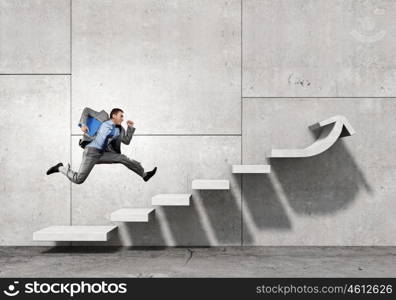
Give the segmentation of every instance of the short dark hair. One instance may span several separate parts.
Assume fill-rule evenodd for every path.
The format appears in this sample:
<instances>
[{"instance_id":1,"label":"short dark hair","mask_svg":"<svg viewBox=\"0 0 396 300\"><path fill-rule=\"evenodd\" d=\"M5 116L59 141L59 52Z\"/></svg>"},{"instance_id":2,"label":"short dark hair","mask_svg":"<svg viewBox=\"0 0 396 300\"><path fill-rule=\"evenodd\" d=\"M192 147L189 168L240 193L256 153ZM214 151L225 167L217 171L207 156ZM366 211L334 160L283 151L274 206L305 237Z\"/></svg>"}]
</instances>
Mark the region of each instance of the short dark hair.
<instances>
[{"instance_id":1,"label":"short dark hair","mask_svg":"<svg viewBox=\"0 0 396 300\"><path fill-rule=\"evenodd\" d=\"M118 108L113 108L110 113L110 118L114 117L113 116L113 114L117 114L119 112L124 112L122 109Z\"/></svg>"}]
</instances>

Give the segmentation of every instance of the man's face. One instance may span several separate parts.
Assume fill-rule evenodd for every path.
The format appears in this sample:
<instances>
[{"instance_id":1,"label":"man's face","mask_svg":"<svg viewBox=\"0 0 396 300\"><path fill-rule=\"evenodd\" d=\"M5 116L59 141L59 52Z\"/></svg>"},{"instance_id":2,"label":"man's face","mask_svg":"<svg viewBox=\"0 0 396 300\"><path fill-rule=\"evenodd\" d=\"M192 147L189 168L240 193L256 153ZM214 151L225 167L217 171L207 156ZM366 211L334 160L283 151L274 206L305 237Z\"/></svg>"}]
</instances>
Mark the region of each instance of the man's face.
<instances>
[{"instance_id":1,"label":"man's face","mask_svg":"<svg viewBox=\"0 0 396 300\"><path fill-rule=\"evenodd\" d=\"M121 125L121 123L122 123L124 119L123 112L120 112L120 110L117 114L113 114L113 120L116 125Z\"/></svg>"}]
</instances>

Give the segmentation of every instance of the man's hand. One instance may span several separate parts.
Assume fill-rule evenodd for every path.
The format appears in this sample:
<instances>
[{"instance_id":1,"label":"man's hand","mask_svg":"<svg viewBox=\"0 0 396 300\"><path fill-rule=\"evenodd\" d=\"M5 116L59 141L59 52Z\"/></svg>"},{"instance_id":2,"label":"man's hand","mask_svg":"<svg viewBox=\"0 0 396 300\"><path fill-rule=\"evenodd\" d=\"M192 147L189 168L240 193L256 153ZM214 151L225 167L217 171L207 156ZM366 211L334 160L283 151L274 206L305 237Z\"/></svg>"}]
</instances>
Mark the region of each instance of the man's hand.
<instances>
[{"instance_id":1,"label":"man's hand","mask_svg":"<svg viewBox=\"0 0 396 300\"><path fill-rule=\"evenodd\" d=\"M89 129L86 125L83 125L81 128L82 131L86 133L90 130Z\"/></svg>"},{"instance_id":2,"label":"man's hand","mask_svg":"<svg viewBox=\"0 0 396 300\"><path fill-rule=\"evenodd\" d=\"M128 126L130 127L134 125L134 122L130 120L128 120L127 123Z\"/></svg>"}]
</instances>

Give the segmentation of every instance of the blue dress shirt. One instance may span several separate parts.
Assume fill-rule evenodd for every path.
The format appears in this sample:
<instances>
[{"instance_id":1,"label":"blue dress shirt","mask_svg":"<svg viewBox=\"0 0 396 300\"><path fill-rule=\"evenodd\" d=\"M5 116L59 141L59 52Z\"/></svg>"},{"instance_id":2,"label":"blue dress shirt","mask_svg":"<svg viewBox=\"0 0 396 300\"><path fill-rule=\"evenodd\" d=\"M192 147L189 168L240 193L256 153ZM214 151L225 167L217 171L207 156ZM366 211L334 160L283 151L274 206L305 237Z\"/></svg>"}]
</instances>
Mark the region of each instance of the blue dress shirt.
<instances>
[{"instance_id":1,"label":"blue dress shirt","mask_svg":"<svg viewBox=\"0 0 396 300\"><path fill-rule=\"evenodd\" d=\"M95 138L85 147L93 147L104 151L109 143L114 139L120 134L119 128L115 127L115 123L110 119L102 123L99 128Z\"/></svg>"}]
</instances>

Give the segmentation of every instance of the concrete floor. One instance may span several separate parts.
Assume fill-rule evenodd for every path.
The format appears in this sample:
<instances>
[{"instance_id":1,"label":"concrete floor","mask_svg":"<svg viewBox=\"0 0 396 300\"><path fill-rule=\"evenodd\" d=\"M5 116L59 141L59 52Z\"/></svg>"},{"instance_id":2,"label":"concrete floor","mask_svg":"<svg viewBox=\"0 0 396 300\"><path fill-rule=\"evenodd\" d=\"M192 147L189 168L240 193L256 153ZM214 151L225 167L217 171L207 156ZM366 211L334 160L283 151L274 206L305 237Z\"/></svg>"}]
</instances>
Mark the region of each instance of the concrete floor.
<instances>
[{"instance_id":1,"label":"concrete floor","mask_svg":"<svg viewBox=\"0 0 396 300\"><path fill-rule=\"evenodd\" d=\"M396 277L396 247L246 247L178 247L174 248L164 247L76 247L0 247L0 277Z\"/></svg>"}]
</instances>

